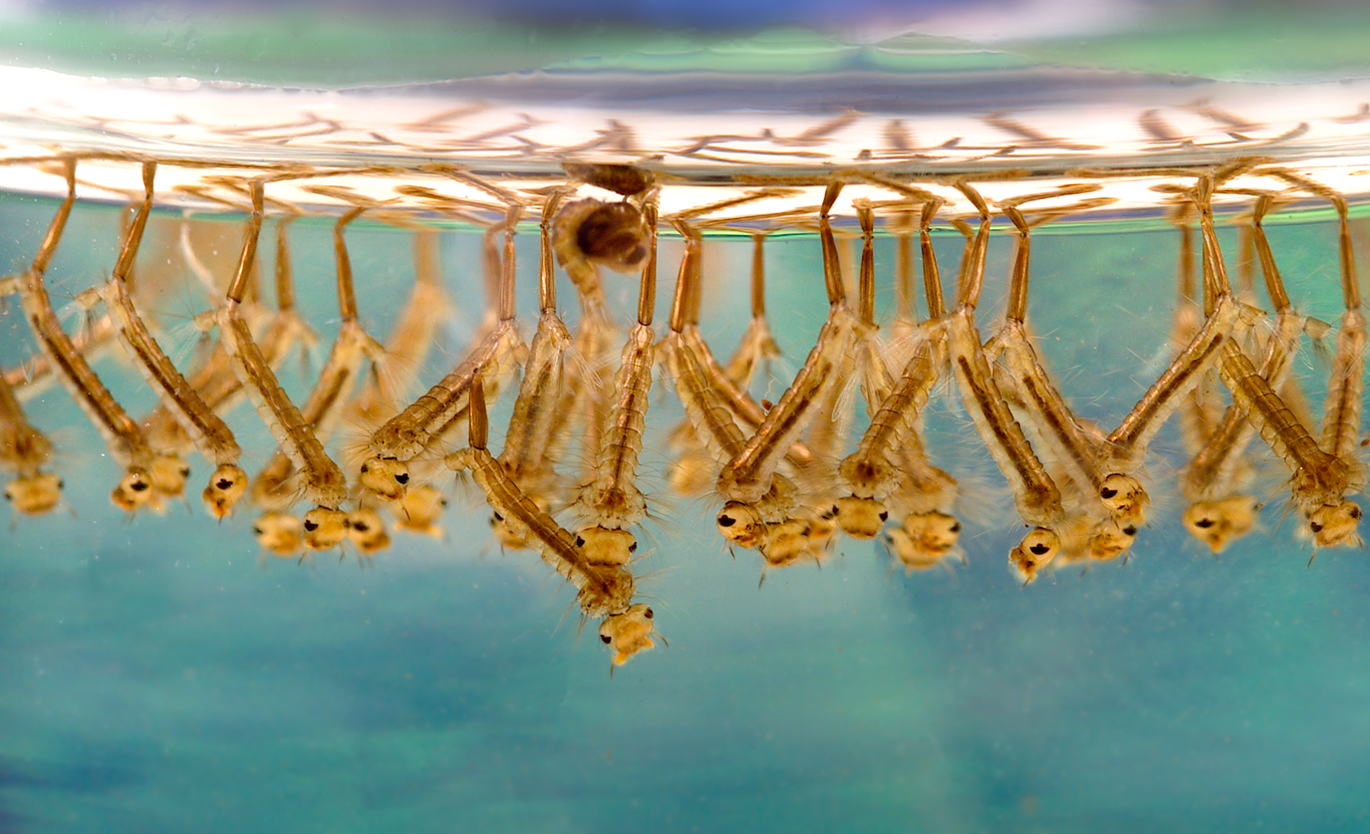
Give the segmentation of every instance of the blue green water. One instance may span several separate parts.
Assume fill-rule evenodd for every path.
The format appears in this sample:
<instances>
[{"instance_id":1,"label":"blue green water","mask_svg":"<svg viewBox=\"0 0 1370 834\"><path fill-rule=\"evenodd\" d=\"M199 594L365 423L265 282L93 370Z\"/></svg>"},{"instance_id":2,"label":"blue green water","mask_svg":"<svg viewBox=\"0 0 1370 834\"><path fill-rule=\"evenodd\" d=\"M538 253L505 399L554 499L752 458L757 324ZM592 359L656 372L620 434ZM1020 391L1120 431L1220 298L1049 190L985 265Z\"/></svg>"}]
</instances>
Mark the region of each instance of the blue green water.
<instances>
[{"instance_id":1,"label":"blue green water","mask_svg":"<svg viewBox=\"0 0 1370 834\"><path fill-rule=\"evenodd\" d=\"M641 585L670 644L638 657L614 674L591 626L578 635L570 589L527 554L502 554L490 540L482 501L459 491L444 522L449 540L401 538L366 571L327 555L259 567L245 515L220 525L183 507L125 522L105 500L117 470L66 394L56 388L29 407L40 427L57 430L73 514L19 520L0 550L0 831L723 831L1356 831L1370 825L1370 612L1365 550L1324 551L1313 565L1282 515L1279 469L1264 481L1264 527L1214 560L1185 537L1172 489L1178 442L1173 425L1162 433L1150 471L1160 504L1127 563L1063 571L1020 590L1003 558L1021 535L1007 494L947 389L929 421L929 448L966 486L965 567L904 578L875 544L842 541L827 565L770 572L759 590L760 558L746 550L731 559L711 525L712 501L674 500L647 535ZM1177 236L1155 233L1038 237L1031 305L1045 353L1081 412L1111 426L1164 366ZM798 238L771 246L771 310L792 372L823 317L815 240ZM1333 231L1323 225L1273 228L1276 256L1308 311L1332 319L1337 301ZM358 231L353 246L366 320L383 332L408 268L408 238L392 232ZM54 286L79 290L112 261L114 212L82 214L54 268ZM737 248L712 259L704 329L726 353L743 323L746 251ZM329 321L327 227L303 224L296 237L302 307L326 337ZM449 365L479 314L471 289L474 242L454 235L445 245L448 284L464 303L431 370ZM18 265L36 243L53 205L10 200L0 215L0 263ZM1002 293L1008 249L995 239L983 322L992 322ZM16 306L0 316L6 364L30 350ZM151 402L128 368L109 358L97 366L138 408ZM254 463L270 450L246 408L233 414ZM663 386L651 421L660 433L680 411ZM1326 365L1313 357L1298 364L1313 392ZM893 244L880 241L880 276L888 284ZM648 468L660 473L666 461L649 438ZM950 272L960 243L946 238L944 269ZM666 246L663 276L672 275L679 247ZM521 276L532 277L532 249L522 248Z\"/></svg>"}]
</instances>

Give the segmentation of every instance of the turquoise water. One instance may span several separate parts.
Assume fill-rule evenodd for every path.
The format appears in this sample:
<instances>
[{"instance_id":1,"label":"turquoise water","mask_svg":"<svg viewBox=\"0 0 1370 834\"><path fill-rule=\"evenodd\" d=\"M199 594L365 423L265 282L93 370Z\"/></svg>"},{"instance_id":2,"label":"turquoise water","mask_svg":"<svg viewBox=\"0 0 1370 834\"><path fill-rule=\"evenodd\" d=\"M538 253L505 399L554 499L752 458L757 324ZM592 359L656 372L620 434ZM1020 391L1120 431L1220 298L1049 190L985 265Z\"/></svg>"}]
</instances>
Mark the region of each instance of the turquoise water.
<instances>
[{"instance_id":1,"label":"turquoise water","mask_svg":"<svg viewBox=\"0 0 1370 834\"><path fill-rule=\"evenodd\" d=\"M0 565L0 831L649 831L784 830L1071 831L1358 830L1368 824L1370 649L1365 550L1323 551L1311 568L1283 513L1279 466L1262 481L1265 527L1214 559L1184 535L1171 485L1180 456L1173 424L1161 434L1150 468L1159 507L1126 563L1063 571L1020 590L1003 558L1022 535L1009 497L949 389L940 390L929 423L929 448L964 485L965 567L904 578L875 544L842 540L828 564L770 572L759 589L760 559L750 550L728 555L712 526L713 500L667 499L644 547L642 588L670 645L642 655L611 675L592 624L579 634L570 590L527 554L499 552L476 494L458 491L444 522L449 540L401 538L368 569L327 556L259 566L246 514L218 526L197 509L124 521L105 499L116 469L68 396L55 388L29 406L30 417L57 436L73 512L17 521ZM1155 232L1037 236L1031 306L1045 354L1080 413L1112 426L1165 365L1177 235ZM770 245L771 310L786 357L776 376L794 372L823 318L816 240L792 237ZM1338 302L1333 226L1279 225L1270 232L1291 292L1309 312L1333 320ZM350 234L365 320L383 334L409 276L407 236L374 228ZM109 267L118 223L112 209L78 216L53 271L54 293L78 291ZM708 265L705 332L726 354L744 323L746 244L717 250ZM453 234L443 244L448 286L462 303L426 379L450 365L483 309L474 291L475 238ZM326 337L330 323L328 226L301 223L295 238L301 307ZM0 263L21 264L39 239L54 204L10 199L0 211ZM15 304L0 317L0 352L8 366L31 349ZM97 366L138 412L151 403L130 369L109 358ZM995 238L982 329L1000 307L1008 248ZM255 464L271 450L254 416L242 408L232 417ZM533 234L521 236L521 316L532 321ZM658 439L680 412L664 385L651 417ZM1322 386L1326 362L1310 355L1298 363L1310 394ZM884 238L878 251L882 291L888 292L893 246ZM961 245L955 235L939 240L949 272ZM663 246L663 281L674 273L679 244ZM661 473L667 462L649 436L648 468ZM173 296L163 311L195 304Z\"/></svg>"}]
</instances>

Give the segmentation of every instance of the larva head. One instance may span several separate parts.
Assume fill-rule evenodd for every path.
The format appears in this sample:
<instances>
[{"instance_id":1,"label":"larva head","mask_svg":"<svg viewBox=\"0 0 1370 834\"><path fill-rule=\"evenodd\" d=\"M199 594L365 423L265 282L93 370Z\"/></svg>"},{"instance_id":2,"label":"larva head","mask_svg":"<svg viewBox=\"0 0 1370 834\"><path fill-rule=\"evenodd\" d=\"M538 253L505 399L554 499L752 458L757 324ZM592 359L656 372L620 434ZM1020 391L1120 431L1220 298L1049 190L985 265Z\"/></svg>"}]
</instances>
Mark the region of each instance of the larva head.
<instances>
[{"instance_id":1,"label":"larva head","mask_svg":"<svg viewBox=\"0 0 1370 834\"><path fill-rule=\"evenodd\" d=\"M525 550L531 547L528 532L520 525L514 524L498 511L492 511L490 522L491 528L497 540L503 548L510 550Z\"/></svg>"},{"instance_id":2,"label":"larva head","mask_svg":"<svg viewBox=\"0 0 1370 834\"><path fill-rule=\"evenodd\" d=\"M304 543L309 550L326 550L337 546L348 537L350 530L349 514L340 510L318 506L308 511L302 521Z\"/></svg>"},{"instance_id":3,"label":"larva head","mask_svg":"<svg viewBox=\"0 0 1370 834\"><path fill-rule=\"evenodd\" d=\"M407 464L394 458L372 457L362 464L359 471L359 482L363 489L383 500L390 501L398 500L405 495L410 476Z\"/></svg>"},{"instance_id":4,"label":"larva head","mask_svg":"<svg viewBox=\"0 0 1370 834\"><path fill-rule=\"evenodd\" d=\"M1357 531L1363 513L1358 504L1349 499L1333 504L1328 504L1314 509L1306 514L1307 521L1317 547L1356 546L1362 543Z\"/></svg>"},{"instance_id":5,"label":"larva head","mask_svg":"<svg viewBox=\"0 0 1370 834\"><path fill-rule=\"evenodd\" d=\"M1052 530L1042 527L1036 527L1028 533L1019 545L1010 552L1009 559L1011 565L1025 584L1032 582L1036 577L1039 571L1050 563L1061 550L1061 542L1059 536Z\"/></svg>"},{"instance_id":6,"label":"larva head","mask_svg":"<svg viewBox=\"0 0 1370 834\"><path fill-rule=\"evenodd\" d=\"M133 467L128 469L111 494L111 503L128 513L133 513L151 501L154 496L153 481L148 471L141 468Z\"/></svg>"},{"instance_id":7,"label":"larva head","mask_svg":"<svg viewBox=\"0 0 1370 834\"><path fill-rule=\"evenodd\" d=\"M865 540L876 536L888 517L888 512L882 503L871 498L858 498L854 496L837 498L833 508L836 514L836 518L844 533L853 538Z\"/></svg>"},{"instance_id":8,"label":"larva head","mask_svg":"<svg viewBox=\"0 0 1370 834\"><path fill-rule=\"evenodd\" d=\"M1131 476L1115 473L1106 476L1101 485L1099 495L1101 501L1112 517L1124 525L1138 526L1144 523L1146 509L1149 504L1149 496L1140 482Z\"/></svg>"},{"instance_id":9,"label":"larva head","mask_svg":"<svg viewBox=\"0 0 1370 834\"><path fill-rule=\"evenodd\" d=\"M248 478L244 470L235 464L222 464L216 468L210 479L209 485L202 491L202 498L208 512L217 519L221 519L228 515L246 492L248 485Z\"/></svg>"},{"instance_id":10,"label":"larva head","mask_svg":"<svg viewBox=\"0 0 1370 834\"><path fill-rule=\"evenodd\" d=\"M441 491L429 484L423 484L406 491L393 508L397 518L396 529L438 536L443 534L437 523L448 505L448 501Z\"/></svg>"},{"instance_id":11,"label":"larva head","mask_svg":"<svg viewBox=\"0 0 1370 834\"><path fill-rule=\"evenodd\" d=\"M743 547L752 548L757 547L761 542L765 533L765 525L756 509L750 505L735 501L728 501L716 517L716 523L720 532L732 543Z\"/></svg>"},{"instance_id":12,"label":"larva head","mask_svg":"<svg viewBox=\"0 0 1370 834\"><path fill-rule=\"evenodd\" d=\"M1099 561L1109 561L1123 554L1133 545L1138 529L1130 524L1121 523L1113 519L1107 519L1094 526L1090 533L1088 543L1088 552L1090 557Z\"/></svg>"},{"instance_id":13,"label":"larva head","mask_svg":"<svg viewBox=\"0 0 1370 834\"><path fill-rule=\"evenodd\" d=\"M944 558L957 544L961 527L958 520L953 516L935 511L923 513L911 513L906 516L903 523L903 529L918 549L935 561Z\"/></svg>"},{"instance_id":14,"label":"larva head","mask_svg":"<svg viewBox=\"0 0 1370 834\"><path fill-rule=\"evenodd\" d=\"M620 566L627 563L637 548L636 538L627 530L619 529L610 529L596 526L585 528L577 533L576 544L587 564L599 566Z\"/></svg>"},{"instance_id":15,"label":"larva head","mask_svg":"<svg viewBox=\"0 0 1370 834\"><path fill-rule=\"evenodd\" d=\"M364 507L348 514L348 537L363 555L370 556L379 551L389 547L391 541L383 518L374 508Z\"/></svg>"},{"instance_id":16,"label":"larva head","mask_svg":"<svg viewBox=\"0 0 1370 834\"><path fill-rule=\"evenodd\" d=\"M1217 501L1199 501L1187 506L1182 515L1183 524L1191 536L1207 545L1213 553L1220 553L1234 541L1249 533L1254 527L1258 514L1258 507L1253 496L1237 494Z\"/></svg>"},{"instance_id":17,"label":"larva head","mask_svg":"<svg viewBox=\"0 0 1370 834\"><path fill-rule=\"evenodd\" d=\"M815 550L814 543L810 536L811 526L805 519L791 518L778 523L766 525L757 546L761 554L769 566L778 568L791 566L812 555Z\"/></svg>"},{"instance_id":18,"label":"larva head","mask_svg":"<svg viewBox=\"0 0 1370 834\"><path fill-rule=\"evenodd\" d=\"M173 499L180 498L184 493L185 486L191 473L191 467L178 456L162 455L154 458L148 471L152 481L153 488L160 497Z\"/></svg>"},{"instance_id":19,"label":"larva head","mask_svg":"<svg viewBox=\"0 0 1370 834\"><path fill-rule=\"evenodd\" d=\"M303 532L300 518L284 513L267 513L258 517L254 523L253 532L259 545L265 550L273 554L284 558L291 557L301 552L303 548Z\"/></svg>"},{"instance_id":20,"label":"larva head","mask_svg":"<svg viewBox=\"0 0 1370 834\"><path fill-rule=\"evenodd\" d=\"M630 605L626 611L605 618L599 627L599 635L602 642L609 646L614 653L613 662L615 666L621 666L638 653L653 648L654 613L650 607L642 603Z\"/></svg>"},{"instance_id":21,"label":"larva head","mask_svg":"<svg viewBox=\"0 0 1370 834\"><path fill-rule=\"evenodd\" d=\"M56 474L39 472L33 476L17 478L5 485L5 498L14 507L16 511L25 515L36 515L50 512L60 501L65 482Z\"/></svg>"},{"instance_id":22,"label":"larva head","mask_svg":"<svg viewBox=\"0 0 1370 834\"><path fill-rule=\"evenodd\" d=\"M810 548L816 558L821 558L829 546L833 536L839 528L838 518L835 507L830 507L822 512L806 514L805 519L808 525L808 531L807 536Z\"/></svg>"}]
</instances>

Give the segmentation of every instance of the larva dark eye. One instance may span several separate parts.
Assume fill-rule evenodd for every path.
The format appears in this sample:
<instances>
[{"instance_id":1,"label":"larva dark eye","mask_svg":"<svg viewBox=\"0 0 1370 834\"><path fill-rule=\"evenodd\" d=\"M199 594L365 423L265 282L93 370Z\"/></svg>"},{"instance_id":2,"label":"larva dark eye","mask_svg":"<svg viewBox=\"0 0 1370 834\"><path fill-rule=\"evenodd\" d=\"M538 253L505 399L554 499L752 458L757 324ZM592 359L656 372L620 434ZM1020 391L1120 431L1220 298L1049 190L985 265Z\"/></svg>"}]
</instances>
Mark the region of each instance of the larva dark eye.
<instances>
[{"instance_id":1,"label":"larva dark eye","mask_svg":"<svg viewBox=\"0 0 1370 834\"><path fill-rule=\"evenodd\" d=\"M1362 516L1362 510L1357 506L1352 508L1349 512L1350 517L1355 520L1359 520Z\"/></svg>"},{"instance_id":2,"label":"larva dark eye","mask_svg":"<svg viewBox=\"0 0 1370 834\"><path fill-rule=\"evenodd\" d=\"M634 542L629 545L628 550L631 553L635 553L638 547L638 543Z\"/></svg>"},{"instance_id":3,"label":"larva dark eye","mask_svg":"<svg viewBox=\"0 0 1370 834\"><path fill-rule=\"evenodd\" d=\"M949 527L950 532L955 533L959 533L961 527L959 522L955 522Z\"/></svg>"},{"instance_id":4,"label":"larva dark eye","mask_svg":"<svg viewBox=\"0 0 1370 834\"><path fill-rule=\"evenodd\" d=\"M131 484L131 489L136 492L141 492L149 489L149 484L140 480Z\"/></svg>"},{"instance_id":5,"label":"larva dark eye","mask_svg":"<svg viewBox=\"0 0 1370 834\"><path fill-rule=\"evenodd\" d=\"M191 468L187 465L182 465L179 470L179 474L183 477L188 477L191 473Z\"/></svg>"},{"instance_id":6,"label":"larva dark eye","mask_svg":"<svg viewBox=\"0 0 1370 834\"><path fill-rule=\"evenodd\" d=\"M1035 544L1030 547L1030 551L1035 555L1040 556L1048 552L1049 550L1048 546L1043 544Z\"/></svg>"},{"instance_id":7,"label":"larva dark eye","mask_svg":"<svg viewBox=\"0 0 1370 834\"><path fill-rule=\"evenodd\" d=\"M1129 525L1129 526L1122 528L1122 532L1127 536L1132 537L1136 535L1137 529L1133 526Z\"/></svg>"},{"instance_id":8,"label":"larva dark eye","mask_svg":"<svg viewBox=\"0 0 1370 834\"><path fill-rule=\"evenodd\" d=\"M888 520L889 515L888 511L883 511L879 513L879 520L883 522Z\"/></svg>"},{"instance_id":9,"label":"larva dark eye","mask_svg":"<svg viewBox=\"0 0 1370 834\"><path fill-rule=\"evenodd\" d=\"M736 523L736 519L726 514L720 514L717 519L717 524L721 527L731 527Z\"/></svg>"},{"instance_id":10,"label":"larva dark eye","mask_svg":"<svg viewBox=\"0 0 1370 834\"><path fill-rule=\"evenodd\" d=\"M1321 532L1323 529L1323 525L1317 522L1310 522L1310 530L1315 533Z\"/></svg>"},{"instance_id":11,"label":"larva dark eye","mask_svg":"<svg viewBox=\"0 0 1370 834\"><path fill-rule=\"evenodd\" d=\"M398 473L394 476L396 481L397 482L402 485L407 484L409 480L409 474L402 472L403 473Z\"/></svg>"},{"instance_id":12,"label":"larva dark eye","mask_svg":"<svg viewBox=\"0 0 1370 834\"><path fill-rule=\"evenodd\" d=\"M369 465L364 463L360 468L360 472L363 474L367 474L370 470L369 469Z\"/></svg>"},{"instance_id":13,"label":"larva dark eye","mask_svg":"<svg viewBox=\"0 0 1370 834\"><path fill-rule=\"evenodd\" d=\"M318 529L319 526L318 523L312 520L307 520L303 522L303 526L306 531L313 532Z\"/></svg>"},{"instance_id":14,"label":"larva dark eye","mask_svg":"<svg viewBox=\"0 0 1370 834\"><path fill-rule=\"evenodd\" d=\"M644 613L645 619L654 619L654 612L651 608L647 608Z\"/></svg>"},{"instance_id":15,"label":"larva dark eye","mask_svg":"<svg viewBox=\"0 0 1370 834\"><path fill-rule=\"evenodd\" d=\"M601 641L605 644L611 643L612 639L609 634L601 634L600 637Z\"/></svg>"},{"instance_id":16,"label":"larva dark eye","mask_svg":"<svg viewBox=\"0 0 1370 834\"><path fill-rule=\"evenodd\" d=\"M1100 494L1103 499L1110 499L1116 496L1118 493L1116 489L1106 487L1101 490Z\"/></svg>"},{"instance_id":17,"label":"larva dark eye","mask_svg":"<svg viewBox=\"0 0 1370 834\"><path fill-rule=\"evenodd\" d=\"M504 516L499 513L498 511L494 511L492 514L493 519L497 522L501 522L504 520Z\"/></svg>"},{"instance_id":18,"label":"larva dark eye","mask_svg":"<svg viewBox=\"0 0 1370 834\"><path fill-rule=\"evenodd\" d=\"M364 534L369 531L369 527L365 521L358 520L352 523L353 529Z\"/></svg>"},{"instance_id":19,"label":"larva dark eye","mask_svg":"<svg viewBox=\"0 0 1370 834\"><path fill-rule=\"evenodd\" d=\"M252 532L253 532L255 536L262 536L265 532L262 527L254 525L252 528Z\"/></svg>"},{"instance_id":20,"label":"larva dark eye","mask_svg":"<svg viewBox=\"0 0 1370 834\"><path fill-rule=\"evenodd\" d=\"M575 545L578 547L584 547L586 543L585 539L581 536L578 535L575 540Z\"/></svg>"},{"instance_id":21,"label":"larva dark eye","mask_svg":"<svg viewBox=\"0 0 1370 834\"><path fill-rule=\"evenodd\" d=\"M1204 517L1195 522L1195 526L1201 529L1206 529L1215 525L1216 521L1213 519Z\"/></svg>"}]
</instances>

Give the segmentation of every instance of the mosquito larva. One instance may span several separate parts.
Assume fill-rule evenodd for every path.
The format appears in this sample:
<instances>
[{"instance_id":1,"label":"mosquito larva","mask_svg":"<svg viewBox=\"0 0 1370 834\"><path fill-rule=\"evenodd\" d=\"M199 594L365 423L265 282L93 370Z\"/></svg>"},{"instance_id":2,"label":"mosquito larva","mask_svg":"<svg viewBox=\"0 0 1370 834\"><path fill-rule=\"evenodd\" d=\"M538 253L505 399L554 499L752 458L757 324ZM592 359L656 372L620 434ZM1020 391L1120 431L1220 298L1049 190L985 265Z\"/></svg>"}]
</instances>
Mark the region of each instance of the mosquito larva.
<instances>
[{"instance_id":1,"label":"mosquito larva","mask_svg":"<svg viewBox=\"0 0 1370 834\"><path fill-rule=\"evenodd\" d=\"M556 425L566 418L558 408L563 397L566 359L573 341L558 312L550 240L550 223L558 201L555 196L545 204L542 218L539 275L539 321L523 371L523 377L508 426L504 449L498 460L510 479L541 508L548 509L556 483L556 474L548 451L558 430ZM497 519L493 524L497 537L506 548L521 549L528 546L518 528ZM512 271L514 254L512 244L506 247L504 269Z\"/></svg>"},{"instance_id":2,"label":"mosquito larva","mask_svg":"<svg viewBox=\"0 0 1370 834\"><path fill-rule=\"evenodd\" d=\"M1005 204L1002 208L1017 229L1018 239L1004 324L993 339L995 351L1005 363L1003 388L1014 391L1023 403L1025 416L1032 421L1042 441L1065 468L1071 479L1086 494L1084 512L1089 513L1088 503L1097 500L1122 527L1135 527L1143 523L1149 499L1146 491L1136 478L1126 472L1108 471L1103 439L1080 425L1052 383L1036 352L1026 326L1027 298L1029 286L1030 227L1016 204Z\"/></svg>"},{"instance_id":3,"label":"mosquito larva","mask_svg":"<svg viewBox=\"0 0 1370 834\"><path fill-rule=\"evenodd\" d=\"M16 477L5 485L5 497L17 511L28 516L49 512L60 502L63 482L59 475L42 472L42 466L51 459L52 445L48 437L29 423L9 383L0 374L0 466L15 473Z\"/></svg>"},{"instance_id":4,"label":"mosquito larva","mask_svg":"<svg viewBox=\"0 0 1370 834\"><path fill-rule=\"evenodd\" d=\"M1119 472L1137 471L1141 468L1151 439L1172 412L1180 406L1185 395L1203 380L1207 371L1218 364L1225 351L1237 349L1234 340L1239 322L1250 322L1257 311L1242 304L1231 294L1224 270L1219 286L1211 283L1210 270L1205 268L1205 322L1157 380L1105 440L1106 465ZM1216 184L1211 176L1205 176L1200 182L1194 198L1199 205L1201 226L1206 223L1204 251L1208 259L1208 237L1212 226L1211 193Z\"/></svg>"},{"instance_id":5,"label":"mosquito larva","mask_svg":"<svg viewBox=\"0 0 1370 834\"><path fill-rule=\"evenodd\" d=\"M363 361L369 357L374 364L382 360L383 350L361 326L358 316L350 262L343 231L364 209L354 208L339 218L334 227L334 243L336 267L336 287L341 323L328 357L299 414L305 430L321 444L327 441L340 418ZM295 471L292 456L283 450L273 456L253 481L251 489L253 501L257 506L270 511L284 511L292 504L295 496L289 480Z\"/></svg>"},{"instance_id":6,"label":"mosquito larva","mask_svg":"<svg viewBox=\"0 0 1370 834\"><path fill-rule=\"evenodd\" d=\"M1201 446L1195 450L1179 481L1180 491L1190 502L1183 512L1182 521L1192 536L1203 542L1215 553L1221 552L1233 541L1250 532L1257 520L1258 503L1255 497L1240 491L1250 473L1241 456L1256 432L1256 426L1240 406L1234 403L1211 425ZM1269 336L1259 374L1276 387L1286 379L1305 319L1296 312L1289 300L1261 222L1274 201L1270 195L1259 197L1252 218L1252 243L1260 262L1268 294L1277 313L1274 332Z\"/></svg>"},{"instance_id":7,"label":"mosquito larva","mask_svg":"<svg viewBox=\"0 0 1370 834\"><path fill-rule=\"evenodd\" d=\"M1363 510L1353 501L1345 498L1346 493L1364 486L1362 470L1354 456L1350 462L1322 449L1306 427L1272 389L1270 384L1232 340L1223 345L1220 375L1238 405L1244 409L1257 424L1260 435L1293 473L1292 500L1304 515L1317 547L1357 544L1360 539L1356 532ZM1204 239L1205 275L1221 294L1226 291L1228 282L1206 193L1199 194L1201 227ZM1346 274L1355 275L1345 250L1342 254L1344 291L1348 302L1358 299L1358 292L1347 288Z\"/></svg>"},{"instance_id":8,"label":"mosquito larva","mask_svg":"<svg viewBox=\"0 0 1370 834\"><path fill-rule=\"evenodd\" d=\"M665 365L696 434L704 439L719 461L730 461L745 449L746 440L734 416L719 394L718 380L712 380L704 364L713 358L701 359L700 351L708 351L693 322L691 309L699 277L697 266L701 244L699 236L687 227L682 229L686 244L672 305L670 332L660 345ZM789 479L778 473L774 477L770 492L753 505L729 501L717 517L718 528L729 541L745 547L755 547L763 540L768 524L783 521L795 504L798 490Z\"/></svg>"},{"instance_id":9,"label":"mosquito larva","mask_svg":"<svg viewBox=\"0 0 1370 834\"><path fill-rule=\"evenodd\" d=\"M1010 554L1010 561L1028 583L1035 578L1037 571L1051 562L1060 549L1061 540L1053 528L1065 517L1060 490L1033 451L994 380L975 325L975 311L983 281L985 254L991 218L982 197L964 181L957 186L980 211L981 221L972 249L964 260L958 284L958 308L945 318L953 374L965 405L979 433L1012 489L1019 515L1034 528Z\"/></svg>"},{"instance_id":10,"label":"mosquito larva","mask_svg":"<svg viewBox=\"0 0 1370 834\"><path fill-rule=\"evenodd\" d=\"M240 308L256 253L263 215L263 182L254 179L250 185L252 208L245 228L243 248L236 272L218 316L221 339L232 360L234 369L257 408L258 414L299 472L304 498L317 506L306 513L302 521L306 547L317 550L332 548L341 543L348 533L348 516L339 506L347 499L347 481L340 468L327 454L318 438L311 433L301 413L281 387L260 348L254 340Z\"/></svg>"},{"instance_id":11,"label":"mosquito larva","mask_svg":"<svg viewBox=\"0 0 1370 834\"><path fill-rule=\"evenodd\" d=\"M750 504L761 500L770 490L775 469L815 415L815 405L831 387L845 382L839 370L848 359L861 330L860 322L847 306L836 246L829 220L829 211L840 191L840 183L828 187L820 217L824 267L830 310L816 343L795 379L777 404L768 411L762 425L719 474L717 490L730 502Z\"/></svg>"},{"instance_id":12,"label":"mosquito larva","mask_svg":"<svg viewBox=\"0 0 1370 834\"><path fill-rule=\"evenodd\" d=\"M257 342L268 364L274 369L282 364L297 341L313 338L308 326L294 309L292 276L288 252L287 230L291 217L277 226L276 277L278 307ZM221 340L211 351L204 363L187 377L187 383L205 405L216 412L226 413L234 408L245 394L244 386L233 369L231 358ZM140 421L154 449L165 454L180 455L193 445L193 441L170 408L160 405Z\"/></svg>"},{"instance_id":13,"label":"mosquito larva","mask_svg":"<svg viewBox=\"0 0 1370 834\"><path fill-rule=\"evenodd\" d=\"M946 360L945 336L940 321L933 321L910 331L916 347L896 380L891 378L882 353L868 336L858 343L863 371L863 389L872 421L855 450L840 463L837 476L849 493L834 504L838 520L845 534L860 539L874 538L888 517L887 500L897 492L942 491L947 476L927 462L914 424L924 406ZM862 318L866 328L873 331L872 288L867 288L865 265L868 259L863 255ZM935 277L936 261L929 258L924 267L933 271L938 295L941 281ZM923 216L929 221L938 204L929 202ZM869 229L871 221L868 209L861 214L863 229ZM915 540L912 536L898 539L901 546Z\"/></svg>"},{"instance_id":14,"label":"mosquito larva","mask_svg":"<svg viewBox=\"0 0 1370 834\"><path fill-rule=\"evenodd\" d=\"M558 525L556 521L522 492L487 448L488 425L482 379L477 372L471 388L469 424L469 446L446 457L446 466L457 472L468 471L485 493L492 510L505 522L526 532L526 539L545 561L578 589L577 599L583 612L589 617L605 617L628 610L634 590L633 576L622 566L594 566L586 562L571 533Z\"/></svg>"},{"instance_id":15,"label":"mosquito larva","mask_svg":"<svg viewBox=\"0 0 1370 834\"><path fill-rule=\"evenodd\" d=\"M162 404L176 419L203 457L217 466L202 494L205 506L217 519L229 514L247 489L247 476L238 463L241 452L232 432L219 416L206 404L164 353L138 314L129 291L128 277L133 267L152 205L155 163L149 162L143 165L144 198L131 225L110 280L103 291L107 307L116 322L122 340L147 383L157 394Z\"/></svg>"},{"instance_id":16,"label":"mosquito larva","mask_svg":"<svg viewBox=\"0 0 1370 834\"><path fill-rule=\"evenodd\" d=\"M765 272L764 245L766 234L753 234L753 251L751 285L752 319L732 355L722 367L723 373L738 393L738 403L744 402L749 413L746 418L754 431L764 418L764 412L745 394L759 365L781 355L772 337L765 311ZM670 474L671 485L678 493L691 494L702 492L712 484L711 464L707 441L697 435L688 418L671 431L670 442L677 452ZM749 412L755 407L754 415Z\"/></svg>"},{"instance_id":17,"label":"mosquito larva","mask_svg":"<svg viewBox=\"0 0 1370 834\"><path fill-rule=\"evenodd\" d=\"M635 483L643 438L655 359L656 339L653 327L657 258L655 205L649 204L645 210L650 234L649 249L640 283L637 320L624 346L614 387L613 402L595 459L595 478L577 497L574 511L589 524L577 533L585 559L592 564L620 565L627 563L637 546L636 538L625 529L636 524L646 515L646 499Z\"/></svg>"},{"instance_id":18,"label":"mosquito larva","mask_svg":"<svg viewBox=\"0 0 1370 834\"><path fill-rule=\"evenodd\" d=\"M513 263L506 263L502 271L498 323L463 360L455 369L397 415L371 434L366 448L370 456L360 467L360 486L383 500L395 500L402 496L410 479L408 462L428 450L467 409L472 381L476 376L490 376L485 372L498 363L501 357L517 352L516 347L523 345L515 324ZM513 227L522 208L515 206L510 209L505 221L507 229Z\"/></svg>"},{"instance_id":19,"label":"mosquito larva","mask_svg":"<svg viewBox=\"0 0 1370 834\"><path fill-rule=\"evenodd\" d=\"M76 193L75 160L69 158L65 163L67 195L53 219L30 269L19 277L18 288L21 304L38 345L73 398L101 432L112 456L127 471L111 494L112 502L126 512L132 513L156 498L151 470L156 458L143 432L111 395L61 328L43 283L43 275L54 254L74 202Z\"/></svg>"},{"instance_id":20,"label":"mosquito larva","mask_svg":"<svg viewBox=\"0 0 1370 834\"><path fill-rule=\"evenodd\" d=\"M47 390L54 380L53 367L46 354L40 352L31 356L21 364L3 372L4 380L15 390L15 395L20 402L26 402ZM95 363L106 350L117 342L117 334L112 318L107 315L99 318L95 323L84 326L81 331L69 337L74 349L84 357L89 365ZM0 287L0 298L18 293L18 277L12 277L8 286Z\"/></svg>"}]
</instances>

